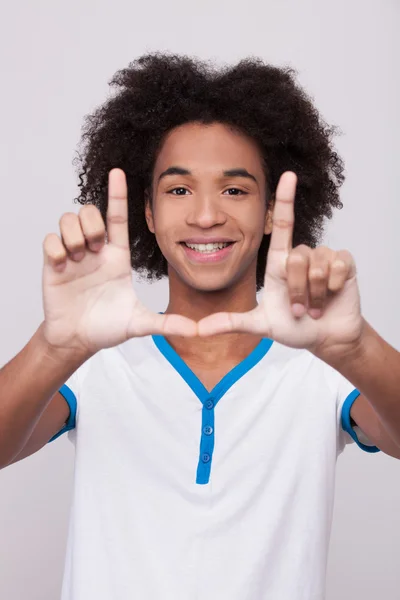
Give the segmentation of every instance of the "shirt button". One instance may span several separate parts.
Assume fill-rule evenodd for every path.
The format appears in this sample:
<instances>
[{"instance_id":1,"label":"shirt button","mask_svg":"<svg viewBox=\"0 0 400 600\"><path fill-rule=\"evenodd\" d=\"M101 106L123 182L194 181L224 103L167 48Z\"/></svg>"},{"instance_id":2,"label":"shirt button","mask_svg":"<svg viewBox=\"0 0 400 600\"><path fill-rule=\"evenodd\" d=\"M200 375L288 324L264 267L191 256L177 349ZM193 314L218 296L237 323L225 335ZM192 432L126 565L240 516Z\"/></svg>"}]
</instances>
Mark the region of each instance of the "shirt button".
<instances>
[{"instance_id":1,"label":"shirt button","mask_svg":"<svg viewBox=\"0 0 400 600\"><path fill-rule=\"evenodd\" d=\"M214 402L210 399L206 401L205 406L207 409L211 410L214 406Z\"/></svg>"},{"instance_id":2,"label":"shirt button","mask_svg":"<svg viewBox=\"0 0 400 600\"><path fill-rule=\"evenodd\" d=\"M206 435L211 435L213 432L213 428L210 426L208 425L203 428L203 433Z\"/></svg>"},{"instance_id":3,"label":"shirt button","mask_svg":"<svg viewBox=\"0 0 400 600\"><path fill-rule=\"evenodd\" d=\"M206 453L205 452L202 456L202 462L205 463L209 462L210 460L210 455Z\"/></svg>"}]
</instances>

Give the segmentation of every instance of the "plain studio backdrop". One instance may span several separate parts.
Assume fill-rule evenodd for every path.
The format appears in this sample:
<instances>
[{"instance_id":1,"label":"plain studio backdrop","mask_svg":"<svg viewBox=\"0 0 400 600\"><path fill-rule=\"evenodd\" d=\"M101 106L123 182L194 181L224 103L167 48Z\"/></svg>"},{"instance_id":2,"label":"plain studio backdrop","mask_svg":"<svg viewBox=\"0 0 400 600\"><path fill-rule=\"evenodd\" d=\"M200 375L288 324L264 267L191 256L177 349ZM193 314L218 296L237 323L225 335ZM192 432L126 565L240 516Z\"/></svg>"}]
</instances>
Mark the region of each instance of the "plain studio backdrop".
<instances>
[{"instance_id":1,"label":"plain studio backdrop","mask_svg":"<svg viewBox=\"0 0 400 600\"><path fill-rule=\"evenodd\" d=\"M399 244L400 198L398 190L399 96L399 44L400 6L397 0L355 0L317 1L219 0L152 2L82 0L29 2L25 0L3 6L0 28L2 90L1 95L1 229L0 362L2 366L25 346L43 318L41 281L42 242L47 232L59 232L58 221L65 211L79 212L79 205L72 203L78 191L73 159L84 116L105 100L109 92L108 81L115 72L146 51L166 50L215 60L220 65L254 54L278 66L290 65L298 71L298 82L307 89L324 118L344 132L334 143L346 162L347 179L340 192L344 206L329 223L323 243L335 249L348 248L357 264L363 315L387 341L400 350L399 286ZM65 434L32 456L0 472L0 598L6 600L56 600L60 595L73 478L74 451ZM366 454L354 444L338 458L336 498L327 583L327 600L353 600L400 599L400 462L382 453ZM167 302L167 281L150 286L135 280L139 296L154 310L163 310Z\"/></svg>"}]
</instances>

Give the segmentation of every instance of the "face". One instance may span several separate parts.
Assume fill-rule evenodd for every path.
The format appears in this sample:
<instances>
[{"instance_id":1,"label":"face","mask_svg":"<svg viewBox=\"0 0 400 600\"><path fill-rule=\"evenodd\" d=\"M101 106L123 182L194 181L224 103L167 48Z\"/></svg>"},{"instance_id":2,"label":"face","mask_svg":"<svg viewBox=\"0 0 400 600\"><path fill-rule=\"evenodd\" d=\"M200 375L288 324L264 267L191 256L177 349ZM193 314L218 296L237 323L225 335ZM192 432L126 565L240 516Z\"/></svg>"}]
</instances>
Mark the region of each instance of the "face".
<instances>
[{"instance_id":1,"label":"face","mask_svg":"<svg viewBox=\"0 0 400 600\"><path fill-rule=\"evenodd\" d=\"M266 184L259 150L253 140L219 122L209 125L190 123L178 127L168 133L157 159L153 174L153 202L146 202L146 218L149 229L154 233L158 244L168 263L168 272L170 279L177 278L188 286L200 291L218 291L235 285L245 278L255 283L257 254L264 233L271 233L271 219L266 210Z\"/></svg>"}]
</instances>

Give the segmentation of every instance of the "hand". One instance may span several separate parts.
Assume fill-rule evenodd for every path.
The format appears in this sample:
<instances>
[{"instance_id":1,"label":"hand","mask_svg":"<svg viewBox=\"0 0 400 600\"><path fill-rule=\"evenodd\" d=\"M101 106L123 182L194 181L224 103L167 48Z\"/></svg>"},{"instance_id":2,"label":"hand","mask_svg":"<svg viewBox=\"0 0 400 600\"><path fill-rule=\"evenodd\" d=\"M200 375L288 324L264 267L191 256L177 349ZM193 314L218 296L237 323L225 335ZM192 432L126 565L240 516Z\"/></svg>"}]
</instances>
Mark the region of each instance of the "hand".
<instances>
[{"instance_id":1,"label":"hand","mask_svg":"<svg viewBox=\"0 0 400 600\"><path fill-rule=\"evenodd\" d=\"M267 261L263 294L260 302L256 308L246 313L216 313L198 321L198 335L205 336L229 332L246 332L261 335L293 348L305 348L316 354L336 350L340 352L357 344L362 332L364 320L361 315L359 291L356 279L356 267L351 254L345 250L335 251L323 246L312 249L304 245L292 248L294 221L294 206L297 178L294 172L286 172L281 176L276 193L276 200L273 213L273 227Z\"/></svg>"},{"instance_id":2,"label":"hand","mask_svg":"<svg viewBox=\"0 0 400 600\"><path fill-rule=\"evenodd\" d=\"M61 239L57 234L48 234L43 243L44 258L43 279L43 300L45 317L43 330L46 341L54 348L72 348L91 355L101 349L117 345L132 337L153 334L191 336L197 333L197 324L186 317L176 315L161 315L152 312L139 302L133 289L128 230L128 205L126 177L121 169L113 169L109 175L107 223L107 244L105 225L100 212L95 205L84 205L77 216L73 213L65 213L60 220Z\"/></svg>"}]
</instances>

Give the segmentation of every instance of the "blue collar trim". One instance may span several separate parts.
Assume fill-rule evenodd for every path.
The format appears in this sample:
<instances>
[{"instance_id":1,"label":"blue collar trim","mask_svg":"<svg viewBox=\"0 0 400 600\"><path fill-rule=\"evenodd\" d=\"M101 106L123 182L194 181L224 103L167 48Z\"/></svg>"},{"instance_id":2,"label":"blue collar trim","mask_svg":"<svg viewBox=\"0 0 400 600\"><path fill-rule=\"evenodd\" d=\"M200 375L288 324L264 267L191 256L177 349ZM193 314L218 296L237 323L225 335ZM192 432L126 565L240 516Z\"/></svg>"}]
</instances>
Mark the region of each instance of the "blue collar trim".
<instances>
[{"instance_id":1,"label":"blue collar trim","mask_svg":"<svg viewBox=\"0 0 400 600\"><path fill-rule=\"evenodd\" d=\"M173 367L177 371L203 404L211 395L215 405L218 401L227 391L237 381L257 364L267 353L273 344L273 340L268 338L263 338L251 352L248 356L226 374L214 387L210 392L205 387L199 379L169 343L164 336L158 335L153 335L152 339L159 350Z\"/></svg>"}]
</instances>

